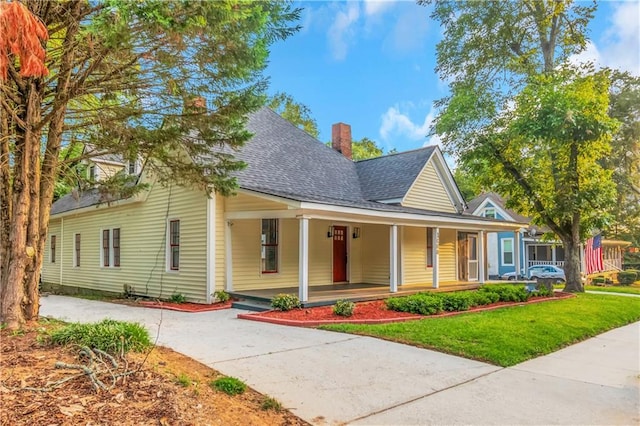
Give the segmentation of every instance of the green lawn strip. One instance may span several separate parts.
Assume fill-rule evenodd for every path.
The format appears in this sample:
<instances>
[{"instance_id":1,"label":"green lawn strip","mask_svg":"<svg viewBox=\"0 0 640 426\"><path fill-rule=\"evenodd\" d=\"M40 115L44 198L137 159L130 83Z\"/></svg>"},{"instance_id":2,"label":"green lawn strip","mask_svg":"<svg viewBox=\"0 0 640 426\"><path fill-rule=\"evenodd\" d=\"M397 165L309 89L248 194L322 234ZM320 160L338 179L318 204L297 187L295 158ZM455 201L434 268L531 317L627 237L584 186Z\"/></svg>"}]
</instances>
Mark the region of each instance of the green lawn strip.
<instances>
[{"instance_id":1,"label":"green lawn strip","mask_svg":"<svg viewBox=\"0 0 640 426\"><path fill-rule=\"evenodd\" d=\"M618 297L608 295L582 294L574 298L558 301L511 307L478 313L467 313L456 316L398 323L375 325L341 324L321 326L321 329L371 336L435 350L507 367L551 352L614 328L640 320L640 298Z\"/></svg>"},{"instance_id":2,"label":"green lawn strip","mask_svg":"<svg viewBox=\"0 0 640 426\"><path fill-rule=\"evenodd\" d=\"M640 287L629 287L617 286L613 287L591 286L585 286L585 290L590 291L608 292L619 293L632 294L636 294L640 295Z\"/></svg>"}]
</instances>

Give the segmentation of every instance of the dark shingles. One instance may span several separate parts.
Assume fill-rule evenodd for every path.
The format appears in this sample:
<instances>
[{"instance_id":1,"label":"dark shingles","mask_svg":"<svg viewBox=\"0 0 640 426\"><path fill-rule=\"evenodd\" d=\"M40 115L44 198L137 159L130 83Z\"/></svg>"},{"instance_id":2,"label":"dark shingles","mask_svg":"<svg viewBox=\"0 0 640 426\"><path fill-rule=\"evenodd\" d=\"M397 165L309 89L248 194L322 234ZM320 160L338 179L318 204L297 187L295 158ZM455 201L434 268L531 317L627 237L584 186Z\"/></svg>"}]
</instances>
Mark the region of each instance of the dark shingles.
<instances>
[{"instance_id":1,"label":"dark shingles","mask_svg":"<svg viewBox=\"0 0 640 426\"><path fill-rule=\"evenodd\" d=\"M62 197L52 204L50 215L53 215L69 211L109 202L113 202L122 198L115 198L105 199L105 195L100 193L96 188L83 191L75 191Z\"/></svg>"},{"instance_id":2,"label":"dark shingles","mask_svg":"<svg viewBox=\"0 0 640 426\"><path fill-rule=\"evenodd\" d=\"M424 167L436 147L430 146L424 148L361 161L355 163L361 185L364 198L368 200L385 200L403 198Z\"/></svg>"},{"instance_id":3,"label":"dark shingles","mask_svg":"<svg viewBox=\"0 0 640 426\"><path fill-rule=\"evenodd\" d=\"M529 223L531 220L531 218L521 215L513 210L506 207L506 201L498 194L494 192L487 192L489 193L484 193L478 196L469 202L465 213L472 214L484 201L488 199L494 205L500 208L506 212L515 222L524 223Z\"/></svg>"}]
</instances>

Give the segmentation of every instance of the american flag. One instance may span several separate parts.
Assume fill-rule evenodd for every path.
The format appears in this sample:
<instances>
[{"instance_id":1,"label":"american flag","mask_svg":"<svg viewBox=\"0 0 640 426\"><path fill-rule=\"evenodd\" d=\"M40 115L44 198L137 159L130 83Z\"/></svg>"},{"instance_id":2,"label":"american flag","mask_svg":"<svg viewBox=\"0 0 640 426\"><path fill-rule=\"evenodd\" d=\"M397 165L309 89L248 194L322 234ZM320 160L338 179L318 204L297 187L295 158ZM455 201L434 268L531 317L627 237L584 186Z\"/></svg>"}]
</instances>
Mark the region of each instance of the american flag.
<instances>
[{"instance_id":1,"label":"american flag","mask_svg":"<svg viewBox=\"0 0 640 426\"><path fill-rule=\"evenodd\" d=\"M589 239L588 239L585 245L585 257L586 273L590 274L604 270L603 264L602 245L602 239L600 234L599 234Z\"/></svg>"}]
</instances>

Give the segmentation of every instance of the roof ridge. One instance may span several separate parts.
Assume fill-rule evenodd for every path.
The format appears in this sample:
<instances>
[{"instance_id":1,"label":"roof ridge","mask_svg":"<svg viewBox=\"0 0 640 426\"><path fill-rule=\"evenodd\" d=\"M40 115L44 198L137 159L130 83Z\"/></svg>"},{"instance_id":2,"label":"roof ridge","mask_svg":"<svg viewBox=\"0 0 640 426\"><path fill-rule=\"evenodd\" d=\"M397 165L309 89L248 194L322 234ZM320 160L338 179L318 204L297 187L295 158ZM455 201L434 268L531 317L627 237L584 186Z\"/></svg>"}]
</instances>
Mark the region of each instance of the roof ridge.
<instances>
[{"instance_id":1,"label":"roof ridge","mask_svg":"<svg viewBox=\"0 0 640 426\"><path fill-rule=\"evenodd\" d=\"M380 156L354 161L354 163L359 163L367 161L390 157L395 156L412 153L418 151L420 151L430 149L434 149L438 146L436 145L431 145L427 146L422 147L409 150L400 152L388 153Z\"/></svg>"}]
</instances>

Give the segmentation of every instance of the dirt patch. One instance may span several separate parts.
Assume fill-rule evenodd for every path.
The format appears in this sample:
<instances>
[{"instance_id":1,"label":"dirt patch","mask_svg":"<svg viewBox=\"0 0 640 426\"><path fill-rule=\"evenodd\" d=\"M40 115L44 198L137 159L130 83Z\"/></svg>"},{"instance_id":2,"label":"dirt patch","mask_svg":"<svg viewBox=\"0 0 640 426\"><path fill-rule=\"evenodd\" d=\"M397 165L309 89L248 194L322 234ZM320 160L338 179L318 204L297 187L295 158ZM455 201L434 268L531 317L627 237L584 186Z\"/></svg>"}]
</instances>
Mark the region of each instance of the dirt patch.
<instances>
[{"instance_id":1,"label":"dirt patch","mask_svg":"<svg viewBox=\"0 0 640 426\"><path fill-rule=\"evenodd\" d=\"M126 362L120 361L121 367L134 373L119 381L112 390L96 391L84 374L49 392L22 390L27 387L44 388L78 372L53 368L57 361L73 364L83 363L78 357L78 346L52 346L47 343L46 330L50 327L44 321L22 333L12 333L6 330L0 331L0 425L86 425L97 424L148 425L205 425L212 424L235 425L309 425L288 411L266 411L261 408L265 396L249 388L243 395L229 396L210 387L209 383L222 374L192 359L166 348L157 347L145 358L145 354L129 354Z\"/></svg>"},{"instance_id":2,"label":"dirt patch","mask_svg":"<svg viewBox=\"0 0 640 426\"><path fill-rule=\"evenodd\" d=\"M334 323L350 323L367 324L388 323L428 318L444 317L472 312L480 312L510 306L537 303L563 299L575 296L569 293L557 292L551 297L532 297L526 302L501 302L475 307L466 311L452 312L443 312L439 314L427 316L389 310L383 300L356 303L353 315L349 317L340 316L333 313L333 306L327 306L296 309L284 312L280 311L271 311L248 314L238 314L239 318L285 325L311 327Z\"/></svg>"}]
</instances>

